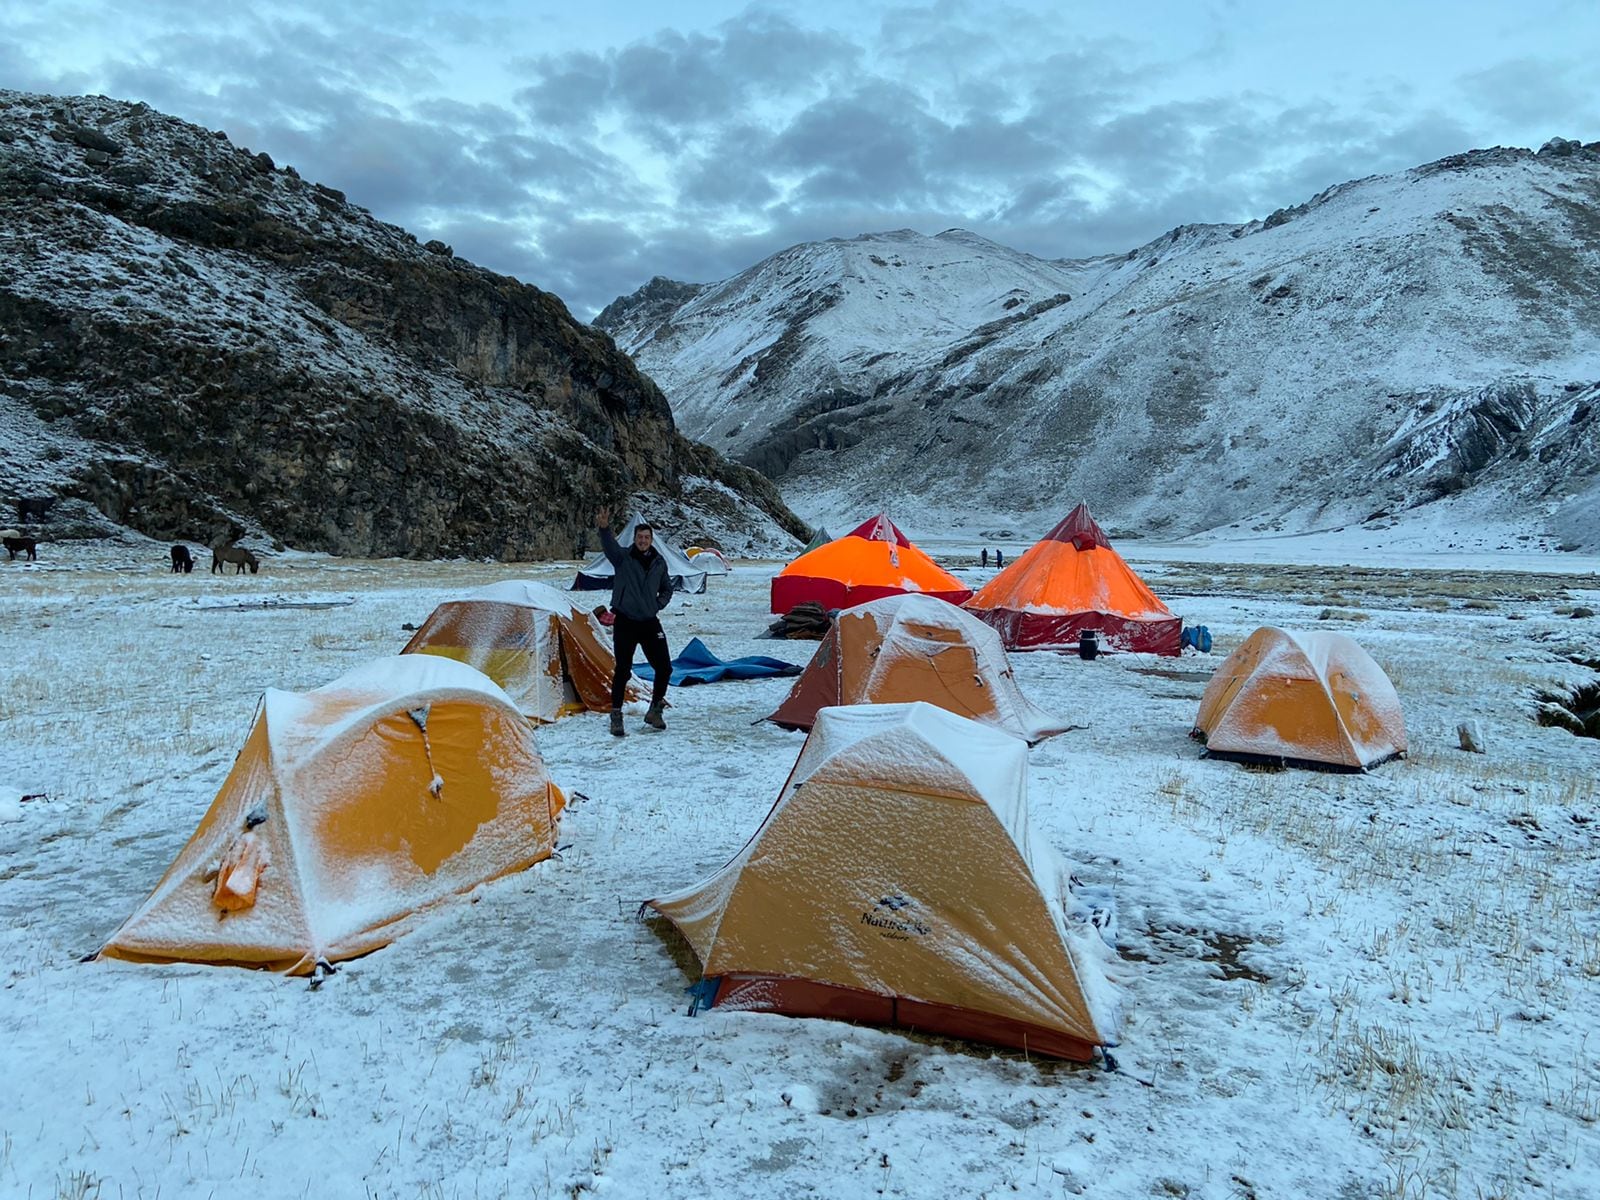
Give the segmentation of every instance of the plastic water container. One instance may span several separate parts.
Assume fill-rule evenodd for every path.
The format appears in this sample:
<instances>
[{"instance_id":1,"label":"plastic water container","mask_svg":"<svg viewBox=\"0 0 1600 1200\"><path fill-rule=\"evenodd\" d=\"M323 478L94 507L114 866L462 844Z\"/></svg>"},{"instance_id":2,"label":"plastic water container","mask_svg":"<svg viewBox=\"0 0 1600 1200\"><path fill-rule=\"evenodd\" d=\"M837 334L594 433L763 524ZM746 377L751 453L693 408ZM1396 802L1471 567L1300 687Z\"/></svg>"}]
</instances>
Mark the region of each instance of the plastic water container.
<instances>
[{"instance_id":1,"label":"plastic water container","mask_svg":"<svg viewBox=\"0 0 1600 1200\"><path fill-rule=\"evenodd\" d=\"M1085 629L1080 632L1078 651L1080 658L1087 661L1095 659L1100 651L1100 630Z\"/></svg>"}]
</instances>

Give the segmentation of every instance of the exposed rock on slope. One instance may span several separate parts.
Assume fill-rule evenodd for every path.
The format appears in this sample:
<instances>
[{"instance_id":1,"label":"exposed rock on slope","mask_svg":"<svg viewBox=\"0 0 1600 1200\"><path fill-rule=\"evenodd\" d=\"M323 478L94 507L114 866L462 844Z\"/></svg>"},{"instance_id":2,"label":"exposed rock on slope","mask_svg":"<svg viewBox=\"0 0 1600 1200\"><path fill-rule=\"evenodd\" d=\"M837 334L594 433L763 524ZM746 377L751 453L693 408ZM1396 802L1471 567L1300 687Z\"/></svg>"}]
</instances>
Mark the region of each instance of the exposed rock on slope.
<instances>
[{"instance_id":1,"label":"exposed rock on slope","mask_svg":"<svg viewBox=\"0 0 1600 1200\"><path fill-rule=\"evenodd\" d=\"M803 530L767 481L680 437L663 395L604 334L574 321L557 297L474 266L351 205L343 195L209 132L133 103L0 94L0 496L61 496L54 532L93 532L111 522L160 538L208 539L231 531L261 533L300 547L353 554L488 555L515 559L572 554L599 501L625 498L673 509L692 533L735 549L784 545Z\"/></svg>"},{"instance_id":2,"label":"exposed rock on slope","mask_svg":"<svg viewBox=\"0 0 1600 1200\"><path fill-rule=\"evenodd\" d=\"M1483 513L1514 512L1553 539L1583 537L1582 506L1600 465L1600 142L1560 149L1471 151L1399 174L1347 183L1246 226L1183 226L1128 254L1074 262L1039 260L958 230L931 237L905 231L793 247L722 283L692 290L676 308L619 301L601 322L664 388L685 431L772 475L807 516L829 520L907 495L930 520L980 527L1002 517L1038 525L1086 497L1118 526L1176 535L1225 526L1288 531L1326 527L1440 501L1468 521Z\"/></svg>"}]
</instances>

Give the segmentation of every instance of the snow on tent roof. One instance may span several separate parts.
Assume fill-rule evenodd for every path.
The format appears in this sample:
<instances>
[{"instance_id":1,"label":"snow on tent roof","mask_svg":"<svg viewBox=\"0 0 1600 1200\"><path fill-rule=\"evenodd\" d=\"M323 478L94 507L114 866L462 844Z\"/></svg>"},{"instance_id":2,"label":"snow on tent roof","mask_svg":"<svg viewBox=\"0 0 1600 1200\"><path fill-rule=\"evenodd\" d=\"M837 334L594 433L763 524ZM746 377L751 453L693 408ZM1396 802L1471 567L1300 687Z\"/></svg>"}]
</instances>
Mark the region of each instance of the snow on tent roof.
<instances>
[{"instance_id":1,"label":"snow on tent roof","mask_svg":"<svg viewBox=\"0 0 1600 1200\"><path fill-rule=\"evenodd\" d=\"M485 881L549 857L562 801L534 745L532 727L493 683L467 665L424 654L379 659L309 693L267 691L242 750L194 834L149 896L101 950L105 956L152 962L188 961L261 967L298 973L375 950L401 936L424 912Z\"/></svg>"},{"instance_id":2,"label":"snow on tent roof","mask_svg":"<svg viewBox=\"0 0 1600 1200\"><path fill-rule=\"evenodd\" d=\"M1297 631L1260 627L1222 663L1207 686L1196 717L1194 735L1204 740L1208 757L1272 761L1362 771L1406 752L1407 740L1400 700L1388 676L1363 648L1342 633Z\"/></svg>"},{"instance_id":3,"label":"snow on tent roof","mask_svg":"<svg viewBox=\"0 0 1600 1200\"><path fill-rule=\"evenodd\" d=\"M768 719L780 725L809 729L819 707L840 704L868 705L923 700L1033 743L1070 727L1067 723L1044 712L1020 691L998 634L978 619L944 600L921 594L902 594L871 601L841 612L782 704Z\"/></svg>"},{"instance_id":4,"label":"snow on tent roof","mask_svg":"<svg viewBox=\"0 0 1600 1200\"><path fill-rule=\"evenodd\" d=\"M506 603L564 613L580 607L571 596L557 588L534 580L512 579L499 581L467 593L460 599Z\"/></svg>"},{"instance_id":5,"label":"snow on tent roof","mask_svg":"<svg viewBox=\"0 0 1600 1200\"><path fill-rule=\"evenodd\" d=\"M697 594L706 591L707 571L691 563L680 549L664 536L662 531L653 527L653 547L665 559L669 578L675 590ZM594 590L609 589L612 585L615 573L614 567L602 551L580 570L573 585L573 590ZM622 531L615 535L618 543L625 551L632 543L636 527L644 520L640 515L634 515Z\"/></svg>"},{"instance_id":6,"label":"snow on tent roof","mask_svg":"<svg viewBox=\"0 0 1600 1200\"><path fill-rule=\"evenodd\" d=\"M548 723L576 711L607 711L614 663L609 640L594 615L574 601L572 595L531 580L504 580L438 605L406 645L401 654L425 654L457 660L478 669L498 683L529 718Z\"/></svg>"},{"instance_id":7,"label":"snow on tent roof","mask_svg":"<svg viewBox=\"0 0 1600 1200\"><path fill-rule=\"evenodd\" d=\"M782 792L755 835L727 865L699 885L647 902L677 925L699 958L720 1006L902 1025L1080 1060L1115 1038L1118 998L1103 974L1109 951L1095 933L1066 924L1068 870L1032 827L1026 804L1026 750L1018 740L924 703L823 709Z\"/></svg>"}]
</instances>

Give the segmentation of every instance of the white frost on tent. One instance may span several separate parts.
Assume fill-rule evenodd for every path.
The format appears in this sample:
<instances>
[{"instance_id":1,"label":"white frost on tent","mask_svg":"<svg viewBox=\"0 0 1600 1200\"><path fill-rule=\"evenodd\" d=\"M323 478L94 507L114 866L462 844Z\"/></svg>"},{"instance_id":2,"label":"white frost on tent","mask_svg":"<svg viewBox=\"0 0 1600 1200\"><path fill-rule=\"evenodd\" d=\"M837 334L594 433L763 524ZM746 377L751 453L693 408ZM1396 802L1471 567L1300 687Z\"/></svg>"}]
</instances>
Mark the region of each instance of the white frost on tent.
<instances>
[{"instance_id":1,"label":"white frost on tent","mask_svg":"<svg viewBox=\"0 0 1600 1200\"><path fill-rule=\"evenodd\" d=\"M877 624L882 647L864 681L863 693L870 695L875 691L872 681L893 671L897 655L915 654L932 658L949 649L953 643L964 642L972 648L982 676L1006 681L989 693L1003 729L1032 743L1068 728L1067 723L1038 707L1017 688L1009 658L997 631L958 606L916 591L872 600L843 611L839 617L865 617ZM951 631L951 639L936 640L917 635L914 626L942 628Z\"/></svg>"}]
</instances>

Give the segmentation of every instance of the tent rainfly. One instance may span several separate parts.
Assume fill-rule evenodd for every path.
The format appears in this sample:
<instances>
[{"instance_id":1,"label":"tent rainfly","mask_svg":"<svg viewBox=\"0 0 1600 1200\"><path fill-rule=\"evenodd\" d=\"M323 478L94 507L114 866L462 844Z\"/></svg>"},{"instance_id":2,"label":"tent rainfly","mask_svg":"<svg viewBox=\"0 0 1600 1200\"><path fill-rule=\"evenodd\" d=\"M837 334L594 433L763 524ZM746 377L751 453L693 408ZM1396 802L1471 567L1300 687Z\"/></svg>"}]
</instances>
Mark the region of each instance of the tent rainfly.
<instances>
[{"instance_id":1,"label":"tent rainfly","mask_svg":"<svg viewBox=\"0 0 1600 1200\"><path fill-rule=\"evenodd\" d=\"M1064 649L1076 647L1083 630L1099 630L1104 649L1178 656L1182 624L1119 555L1082 502L1063 521L987 583L964 607L999 631L1008 649Z\"/></svg>"},{"instance_id":2,"label":"tent rainfly","mask_svg":"<svg viewBox=\"0 0 1600 1200\"><path fill-rule=\"evenodd\" d=\"M1070 727L1045 713L1021 693L997 633L953 604L925 595L910 594L883 598L840 613L786 699L768 719L785 727L810 729L819 709L833 705L888 704L921 700L1034 743Z\"/></svg>"},{"instance_id":3,"label":"tent rainfly","mask_svg":"<svg viewBox=\"0 0 1600 1200\"><path fill-rule=\"evenodd\" d=\"M771 611L781 616L803 602L816 602L826 609L842 609L887 596L920 592L958 604L972 594L961 581L938 566L882 513L841 537L794 559L771 581Z\"/></svg>"},{"instance_id":4,"label":"tent rainfly","mask_svg":"<svg viewBox=\"0 0 1600 1200\"><path fill-rule=\"evenodd\" d=\"M1217 668L1202 697L1192 736L1204 741L1206 757L1296 765L1359 772L1407 752L1407 738L1399 699L1391 680L1363 648L1345 635L1329 632L1296 632L1262 626L1248 638Z\"/></svg>"},{"instance_id":5,"label":"tent rainfly","mask_svg":"<svg viewBox=\"0 0 1600 1200\"><path fill-rule=\"evenodd\" d=\"M401 651L458 659L480 670L506 691L526 716L547 723L574 712L609 710L614 660L604 629L592 613L577 606L567 594L547 585L527 580L504 580L438 606Z\"/></svg>"},{"instance_id":6,"label":"tent rainfly","mask_svg":"<svg viewBox=\"0 0 1600 1200\"><path fill-rule=\"evenodd\" d=\"M1085 1062L1096 1046L1114 1044L1117 998L1101 970L1110 953L1086 923L1067 923L1069 875L1063 863L1031 828L1026 803L1026 746L1014 738L923 703L823 709L772 811L742 850L712 877L693 887L646 902L676 925L700 960L705 979L700 994L718 1008L862 1021L987 1042Z\"/></svg>"},{"instance_id":7,"label":"tent rainfly","mask_svg":"<svg viewBox=\"0 0 1600 1200\"><path fill-rule=\"evenodd\" d=\"M475 669L446 658L414 653L378 660L308 693L267 690L241 753L197 829L150 895L101 949L103 956L146 962L188 961L308 974L318 965L365 954L393 942L429 910L486 881L549 858L562 801L534 745L533 727L499 688Z\"/></svg>"},{"instance_id":8,"label":"tent rainfly","mask_svg":"<svg viewBox=\"0 0 1600 1200\"><path fill-rule=\"evenodd\" d=\"M707 576L706 568L692 564L683 552L667 538L659 528L654 528L652 546L666 561L669 578L674 590L697 594L705 592ZM615 570L603 551L578 571L572 590L608 590L613 586ZM632 545L636 527L644 518L635 514L621 532L615 535L618 544L625 550Z\"/></svg>"}]
</instances>

